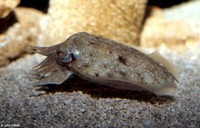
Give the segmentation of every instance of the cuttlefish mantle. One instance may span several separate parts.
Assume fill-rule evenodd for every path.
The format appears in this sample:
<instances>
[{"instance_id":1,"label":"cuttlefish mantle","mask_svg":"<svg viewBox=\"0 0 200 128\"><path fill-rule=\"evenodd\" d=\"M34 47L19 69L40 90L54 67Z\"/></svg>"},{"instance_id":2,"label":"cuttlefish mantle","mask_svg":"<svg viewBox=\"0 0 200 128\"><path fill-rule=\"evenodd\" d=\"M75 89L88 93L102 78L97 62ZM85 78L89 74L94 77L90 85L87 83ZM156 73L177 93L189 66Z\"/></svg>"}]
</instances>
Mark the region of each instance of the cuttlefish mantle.
<instances>
[{"instance_id":1,"label":"cuttlefish mantle","mask_svg":"<svg viewBox=\"0 0 200 128\"><path fill-rule=\"evenodd\" d=\"M176 91L177 87L177 79L176 73L172 67L159 53L155 52L148 55L134 48L127 46L121 44L111 40L101 37L89 34L84 32L80 32L73 35L63 42L59 44L53 46L47 47L38 47L30 46L33 51L48 57L38 65L34 68L36 72L43 75L43 78L36 84L60 84L69 78L70 75L74 74L79 76L84 79L120 89L136 90L143 91L148 91L152 92L157 95L174 95ZM163 64L167 62L167 65Z\"/></svg>"}]
</instances>

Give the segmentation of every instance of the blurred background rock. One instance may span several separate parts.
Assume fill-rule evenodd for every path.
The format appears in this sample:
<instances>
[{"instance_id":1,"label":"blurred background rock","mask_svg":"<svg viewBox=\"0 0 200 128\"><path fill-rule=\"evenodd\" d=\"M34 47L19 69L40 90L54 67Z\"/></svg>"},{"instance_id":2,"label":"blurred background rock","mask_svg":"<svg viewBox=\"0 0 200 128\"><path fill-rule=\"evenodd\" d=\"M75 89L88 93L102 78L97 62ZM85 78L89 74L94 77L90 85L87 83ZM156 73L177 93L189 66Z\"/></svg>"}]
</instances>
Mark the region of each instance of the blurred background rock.
<instances>
[{"instance_id":1,"label":"blurred background rock","mask_svg":"<svg viewBox=\"0 0 200 128\"><path fill-rule=\"evenodd\" d=\"M41 33L41 30L39 26L39 22L38 22L44 15L45 14L38 10L33 8L25 7L20 6L20 0L0 0L0 51L0 67L4 66L10 63L10 62L19 58L28 52L22 43L27 43L35 45L37 44L38 37Z\"/></svg>"},{"instance_id":2,"label":"blurred background rock","mask_svg":"<svg viewBox=\"0 0 200 128\"><path fill-rule=\"evenodd\" d=\"M200 1L198 0L190 1L184 2L178 5L175 5L169 8L164 8L162 9L154 6L150 7L151 12L148 18L146 18L141 37L141 38L140 46L145 47L149 48L150 47L157 48L162 45L163 45L169 48L174 51L181 53L193 48L200 40L200 21L199 23L200 17L200 11L199 9L200 5ZM176 1L173 2L177 2L177 0Z\"/></svg>"},{"instance_id":3,"label":"blurred background rock","mask_svg":"<svg viewBox=\"0 0 200 128\"><path fill-rule=\"evenodd\" d=\"M41 0L0 0L0 67L1 67L18 58L28 52L21 43L23 42L34 45L47 46L59 43L63 41L71 35L80 31L85 31L93 34L100 35L127 45L137 45L149 48L157 48L162 45L172 49L173 50L179 52L183 52L189 48L192 48L199 40L199 13L200 2L197 0L186 0L164 1L160 2L159 0L122 0L124 1L118 0L115 1L111 0L107 0L103 2L98 0L91 1L87 0Z\"/></svg>"},{"instance_id":4,"label":"blurred background rock","mask_svg":"<svg viewBox=\"0 0 200 128\"><path fill-rule=\"evenodd\" d=\"M43 37L47 37L40 41L42 43L50 45L64 41L68 37L73 34L77 32L83 31L115 40L121 42L125 42L130 44L134 44L139 45L139 37L141 29L142 22L144 15L147 0L106 0L102 1L96 0L90 1L92 0L50 0L50 7L48 11L48 15L45 20L41 25L46 27L43 33L44 33Z\"/></svg>"}]
</instances>

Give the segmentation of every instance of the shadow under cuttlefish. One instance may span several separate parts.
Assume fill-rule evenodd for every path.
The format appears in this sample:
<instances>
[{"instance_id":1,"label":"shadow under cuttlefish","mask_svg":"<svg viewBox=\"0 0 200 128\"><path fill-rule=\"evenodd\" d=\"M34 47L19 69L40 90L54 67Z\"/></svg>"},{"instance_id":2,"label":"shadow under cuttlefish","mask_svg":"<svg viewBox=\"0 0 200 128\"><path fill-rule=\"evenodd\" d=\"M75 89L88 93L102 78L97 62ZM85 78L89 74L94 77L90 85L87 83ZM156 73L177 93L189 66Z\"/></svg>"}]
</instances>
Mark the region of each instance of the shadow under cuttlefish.
<instances>
[{"instance_id":1,"label":"shadow under cuttlefish","mask_svg":"<svg viewBox=\"0 0 200 128\"><path fill-rule=\"evenodd\" d=\"M175 100L173 97L163 96L157 96L150 92L143 92L127 90L124 90L112 88L107 86L95 83L82 79L79 77L75 75L72 76L74 77L72 77L61 84L60 85L54 84L36 85L34 86L36 87L40 87L35 90L39 91L43 91L47 92L45 94L60 92L68 92L70 93L76 91L80 91L84 93L85 94L87 94L94 98L114 98L131 99L140 101L149 102L153 104L157 103L162 104L172 102Z\"/></svg>"}]
</instances>

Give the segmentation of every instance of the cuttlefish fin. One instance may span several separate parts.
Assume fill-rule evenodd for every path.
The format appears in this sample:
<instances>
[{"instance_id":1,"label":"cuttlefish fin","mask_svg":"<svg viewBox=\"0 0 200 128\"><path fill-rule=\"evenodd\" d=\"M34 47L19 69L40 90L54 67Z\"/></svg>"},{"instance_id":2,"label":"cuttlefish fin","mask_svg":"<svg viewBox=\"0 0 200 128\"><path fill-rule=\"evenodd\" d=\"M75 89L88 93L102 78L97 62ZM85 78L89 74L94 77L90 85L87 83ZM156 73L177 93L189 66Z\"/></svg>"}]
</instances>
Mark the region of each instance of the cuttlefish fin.
<instances>
[{"instance_id":1,"label":"cuttlefish fin","mask_svg":"<svg viewBox=\"0 0 200 128\"><path fill-rule=\"evenodd\" d=\"M177 85L173 82L169 82L171 83L167 83L165 87L164 85L163 88L160 88L156 89L150 91L154 92L157 96L175 96L177 88ZM163 85L158 85L161 86Z\"/></svg>"},{"instance_id":2,"label":"cuttlefish fin","mask_svg":"<svg viewBox=\"0 0 200 128\"><path fill-rule=\"evenodd\" d=\"M171 63L166 59L157 51L155 51L149 54L147 51L137 46L134 46L134 48L143 53L147 55L151 58L163 65L173 76L175 81L179 82L178 81L178 76L177 71L174 65ZM153 92L158 96L164 95L167 96L174 96L177 88L177 85L173 82L169 83L168 82L167 86L163 86L164 87L159 89L157 88L152 88L152 87L156 87L155 86L151 86L151 88L152 89L148 89ZM159 85L161 86L163 85Z\"/></svg>"},{"instance_id":3,"label":"cuttlefish fin","mask_svg":"<svg viewBox=\"0 0 200 128\"><path fill-rule=\"evenodd\" d=\"M157 61L167 68L167 69L171 74L172 72L172 74L175 78L177 82L178 80L178 74L176 69L175 66L166 59L157 51L155 51L149 54L148 52L140 47L136 46L132 46L132 47L145 54Z\"/></svg>"},{"instance_id":4,"label":"cuttlefish fin","mask_svg":"<svg viewBox=\"0 0 200 128\"><path fill-rule=\"evenodd\" d=\"M178 74L176 69L175 66L162 56L158 51L154 51L153 53L147 55L150 57L159 62L166 68L167 68L167 69L171 74L172 72L172 74L175 78L177 82L178 80Z\"/></svg>"},{"instance_id":5,"label":"cuttlefish fin","mask_svg":"<svg viewBox=\"0 0 200 128\"><path fill-rule=\"evenodd\" d=\"M133 45L132 47L137 50L145 54L149 54L147 51L142 48L138 46Z\"/></svg>"}]
</instances>

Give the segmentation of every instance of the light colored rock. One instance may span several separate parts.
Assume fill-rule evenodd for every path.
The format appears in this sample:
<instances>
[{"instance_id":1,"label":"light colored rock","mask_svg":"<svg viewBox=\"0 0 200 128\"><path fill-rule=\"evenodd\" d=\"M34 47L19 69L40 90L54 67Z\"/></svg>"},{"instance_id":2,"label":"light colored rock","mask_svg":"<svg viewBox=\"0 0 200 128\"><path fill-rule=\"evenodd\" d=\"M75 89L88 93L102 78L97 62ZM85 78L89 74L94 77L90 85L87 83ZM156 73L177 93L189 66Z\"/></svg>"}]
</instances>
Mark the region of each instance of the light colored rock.
<instances>
[{"instance_id":1,"label":"light colored rock","mask_svg":"<svg viewBox=\"0 0 200 128\"><path fill-rule=\"evenodd\" d=\"M171 9L160 10L155 8L153 8L153 14L146 20L143 31L141 37L141 46L146 47L157 47L161 45L165 45L175 51L182 52L186 50L191 49L199 40L200 42L200 29L195 28L200 26L200 14L199 16L200 11L199 9L200 1L198 2L193 1L182 5L176 6ZM188 14L191 14L191 17L188 16ZM195 11L197 13L191 13ZM192 5L194 7L189 7Z\"/></svg>"},{"instance_id":2,"label":"light colored rock","mask_svg":"<svg viewBox=\"0 0 200 128\"><path fill-rule=\"evenodd\" d=\"M137 44L138 46L139 42L138 41L141 28L141 22L143 18L144 13L147 0L105 0L101 1L97 0L90 1L92 0L50 0L50 7L48 11L48 17L41 22L44 29L42 37L40 41L42 45L50 45L59 43L63 41L68 37L77 32L83 31L88 32L92 34L99 35L124 43Z\"/></svg>"},{"instance_id":3,"label":"light colored rock","mask_svg":"<svg viewBox=\"0 0 200 128\"><path fill-rule=\"evenodd\" d=\"M44 14L41 13L41 12L34 9L22 8L16 8L15 11L16 16L18 21L13 25L4 33L0 35L0 67L3 66L7 65L10 61L15 60L15 59L20 57L20 55L26 52L28 52L24 45L21 43L35 44L37 43L37 39L40 32L40 27L39 29L38 21Z\"/></svg>"},{"instance_id":4,"label":"light colored rock","mask_svg":"<svg viewBox=\"0 0 200 128\"><path fill-rule=\"evenodd\" d=\"M13 11L20 2L20 0L0 0L0 18L4 18L5 17L12 11Z\"/></svg>"}]
</instances>

